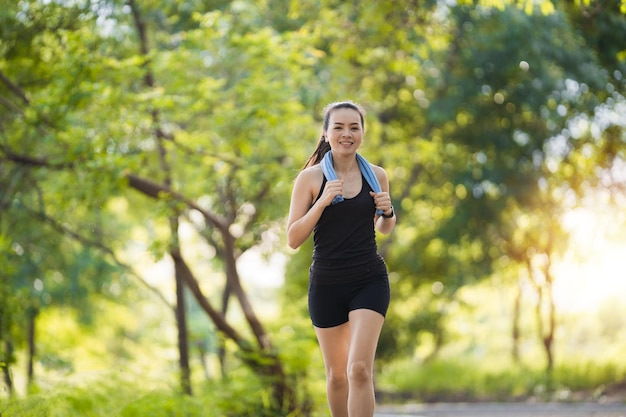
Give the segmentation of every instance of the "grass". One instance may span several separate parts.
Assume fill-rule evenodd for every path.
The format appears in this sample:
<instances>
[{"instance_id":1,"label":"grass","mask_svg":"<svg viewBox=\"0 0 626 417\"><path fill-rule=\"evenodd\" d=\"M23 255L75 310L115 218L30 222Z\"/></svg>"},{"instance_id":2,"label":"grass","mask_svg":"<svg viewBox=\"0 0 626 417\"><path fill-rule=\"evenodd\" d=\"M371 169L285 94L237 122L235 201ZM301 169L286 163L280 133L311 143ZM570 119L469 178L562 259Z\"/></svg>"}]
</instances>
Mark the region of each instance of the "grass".
<instances>
[{"instance_id":1,"label":"grass","mask_svg":"<svg viewBox=\"0 0 626 417\"><path fill-rule=\"evenodd\" d=\"M507 401L533 398L540 401L574 401L578 399L593 400L602 394L603 389L626 379L626 368L623 364L594 362L590 361L566 363L557 365L549 378L544 369L518 365L513 365L504 367L492 366L485 362L463 361L456 359L443 359L421 364L409 361L398 362L385 368L378 381L383 397L389 393L393 393L389 398L402 401Z\"/></svg>"},{"instance_id":2,"label":"grass","mask_svg":"<svg viewBox=\"0 0 626 417\"><path fill-rule=\"evenodd\" d=\"M264 386L252 380L235 379L208 384L197 390L193 396L186 396L167 388L143 388L142 380L130 381L112 377L90 382L83 386L71 385L62 385L26 397L0 400L0 415L15 417L194 417L284 417L284 415L271 410L268 404L268 393Z\"/></svg>"},{"instance_id":3,"label":"grass","mask_svg":"<svg viewBox=\"0 0 626 417\"><path fill-rule=\"evenodd\" d=\"M580 310L564 308L558 315L558 327L555 335L554 350L555 366L549 377L545 371L545 355L537 332L533 298L527 294L523 299L520 321L520 338L517 345L521 361L518 365L511 361L512 289L497 281L489 281L478 285L465 288L457 294L457 301L446 306L445 324L447 343L437 351L435 359L427 360L435 348L433 340L416 337L412 358L399 360L382 365L376 382L383 400L400 401L506 401L532 398L538 401L553 400L563 401L596 400L618 386L626 386L626 307L618 294L608 297L603 303Z\"/></svg>"},{"instance_id":4,"label":"grass","mask_svg":"<svg viewBox=\"0 0 626 417\"><path fill-rule=\"evenodd\" d=\"M242 375L197 385L194 396L182 395L166 385L127 376L103 375L88 381L59 384L51 388L12 399L0 399L0 416L23 417L251 417L289 417L269 409L268 392L262 381ZM437 360L424 364L405 361L387 366L376 382L384 394L378 397L386 402L477 401L506 401L523 399L576 401L575 392L584 392L594 396L601 389L626 378L626 367L610 363L581 362L561 364L555 368L552 379L548 381L541 369L519 366L491 366L484 362L461 361L457 360ZM312 412L313 417L327 415L325 401L320 401ZM579 398L587 401L593 397Z\"/></svg>"},{"instance_id":5,"label":"grass","mask_svg":"<svg viewBox=\"0 0 626 417\"><path fill-rule=\"evenodd\" d=\"M228 379L220 379L217 365L209 368L212 380L201 375L199 358L192 359L194 397L184 396L177 392L176 351L172 345L176 333L170 318L146 311L131 317L120 307L107 306L106 321L97 323L91 332L78 327L66 312L47 312L39 328L46 329L37 340L42 353L36 374L40 385L12 399L3 398L0 390L0 417L201 417L299 417L306 414L287 416L270 410L268 385L234 361L226 366ZM440 350L436 360L426 361L433 344L426 339L416 339L414 357L383 364L375 379L382 402L475 401L507 401L528 399L570 401L598 399L620 382L626 387L626 308L621 302L605 306L597 312L561 314L555 354L557 364L550 378L545 377L543 356L533 328L533 315L526 314L522 323L523 337L519 345L523 364L515 365L510 362L510 314L507 296L493 296L495 290L487 286L464 291L463 302L449 308L446 325L450 341ZM273 340L282 350L288 372L302 375L296 383L298 390L310 394L311 417L327 416L323 363L307 318L298 322L290 317L289 326L277 326ZM18 361L13 370L25 369L23 355L18 355ZM24 387L24 380L15 372L17 386ZM135 322L140 319L156 323ZM461 306L475 306L472 310Z\"/></svg>"}]
</instances>

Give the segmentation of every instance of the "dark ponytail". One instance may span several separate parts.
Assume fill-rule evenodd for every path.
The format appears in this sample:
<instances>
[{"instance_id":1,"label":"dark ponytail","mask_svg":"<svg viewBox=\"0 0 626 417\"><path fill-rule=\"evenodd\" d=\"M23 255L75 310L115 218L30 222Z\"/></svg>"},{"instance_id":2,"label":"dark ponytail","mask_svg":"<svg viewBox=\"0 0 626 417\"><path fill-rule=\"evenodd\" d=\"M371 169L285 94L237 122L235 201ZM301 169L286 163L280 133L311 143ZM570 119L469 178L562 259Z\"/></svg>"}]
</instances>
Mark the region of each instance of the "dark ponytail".
<instances>
[{"instance_id":1,"label":"dark ponytail","mask_svg":"<svg viewBox=\"0 0 626 417\"><path fill-rule=\"evenodd\" d=\"M321 162L324 156L331 148L329 143L325 140L325 136L323 134L319 140L315 150L311 156L308 159L303 169L313 166Z\"/></svg>"},{"instance_id":2,"label":"dark ponytail","mask_svg":"<svg viewBox=\"0 0 626 417\"><path fill-rule=\"evenodd\" d=\"M363 107L356 103L351 101L343 101L331 103L324 108L323 132L313 153L308 159L303 169L313 166L320 163L327 152L331 150L330 144L326 140L324 133L328 130L330 117L332 111L342 108L352 109L358 112L360 116L362 129L364 130L364 119L365 111Z\"/></svg>"}]
</instances>

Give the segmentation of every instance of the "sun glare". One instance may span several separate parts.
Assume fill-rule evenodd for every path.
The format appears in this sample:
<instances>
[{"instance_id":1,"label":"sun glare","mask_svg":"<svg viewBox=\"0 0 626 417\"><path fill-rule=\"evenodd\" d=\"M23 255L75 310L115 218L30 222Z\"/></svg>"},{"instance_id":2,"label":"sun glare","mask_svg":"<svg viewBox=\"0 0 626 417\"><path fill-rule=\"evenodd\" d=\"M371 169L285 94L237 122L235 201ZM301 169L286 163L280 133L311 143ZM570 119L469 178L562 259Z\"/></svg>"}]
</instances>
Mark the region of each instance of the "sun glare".
<instances>
[{"instance_id":1,"label":"sun glare","mask_svg":"<svg viewBox=\"0 0 626 417\"><path fill-rule=\"evenodd\" d=\"M564 227L572 234L571 247L560 262L554 268L555 277L554 290L556 307L562 312L594 312L607 300L626 297L626 279L624 268L626 261L626 230L623 211L612 210L605 208L584 208L573 210L564 216Z\"/></svg>"}]
</instances>

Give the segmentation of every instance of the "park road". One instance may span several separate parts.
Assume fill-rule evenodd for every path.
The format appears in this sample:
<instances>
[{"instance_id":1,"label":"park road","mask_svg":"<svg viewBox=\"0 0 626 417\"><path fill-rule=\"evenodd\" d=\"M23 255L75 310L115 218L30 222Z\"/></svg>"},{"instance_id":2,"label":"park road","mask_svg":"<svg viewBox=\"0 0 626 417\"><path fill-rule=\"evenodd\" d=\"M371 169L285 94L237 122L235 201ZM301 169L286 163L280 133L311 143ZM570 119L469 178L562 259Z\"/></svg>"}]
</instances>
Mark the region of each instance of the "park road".
<instances>
[{"instance_id":1,"label":"park road","mask_svg":"<svg viewBox=\"0 0 626 417\"><path fill-rule=\"evenodd\" d=\"M601 404L597 403L441 403L437 404L412 404L396 406L379 405L374 417L626 417L626 404L614 403Z\"/></svg>"}]
</instances>

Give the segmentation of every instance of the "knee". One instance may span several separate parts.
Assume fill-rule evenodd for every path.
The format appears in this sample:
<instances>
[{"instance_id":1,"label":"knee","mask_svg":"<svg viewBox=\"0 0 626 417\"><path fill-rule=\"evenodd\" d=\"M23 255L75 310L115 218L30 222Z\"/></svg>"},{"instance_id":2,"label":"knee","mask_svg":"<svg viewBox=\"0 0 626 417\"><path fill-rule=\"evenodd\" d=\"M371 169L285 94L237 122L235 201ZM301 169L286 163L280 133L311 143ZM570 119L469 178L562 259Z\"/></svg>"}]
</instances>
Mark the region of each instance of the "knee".
<instances>
[{"instance_id":1,"label":"knee","mask_svg":"<svg viewBox=\"0 0 626 417\"><path fill-rule=\"evenodd\" d=\"M348 376L351 385L356 385L371 384L373 380L372 367L367 365L365 362L354 362L349 365Z\"/></svg>"},{"instance_id":2,"label":"knee","mask_svg":"<svg viewBox=\"0 0 626 417\"><path fill-rule=\"evenodd\" d=\"M341 371L334 370L330 368L327 372L327 380L328 388L332 390L341 390L347 387L348 382L348 378L346 374L345 370Z\"/></svg>"}]
</instances>

